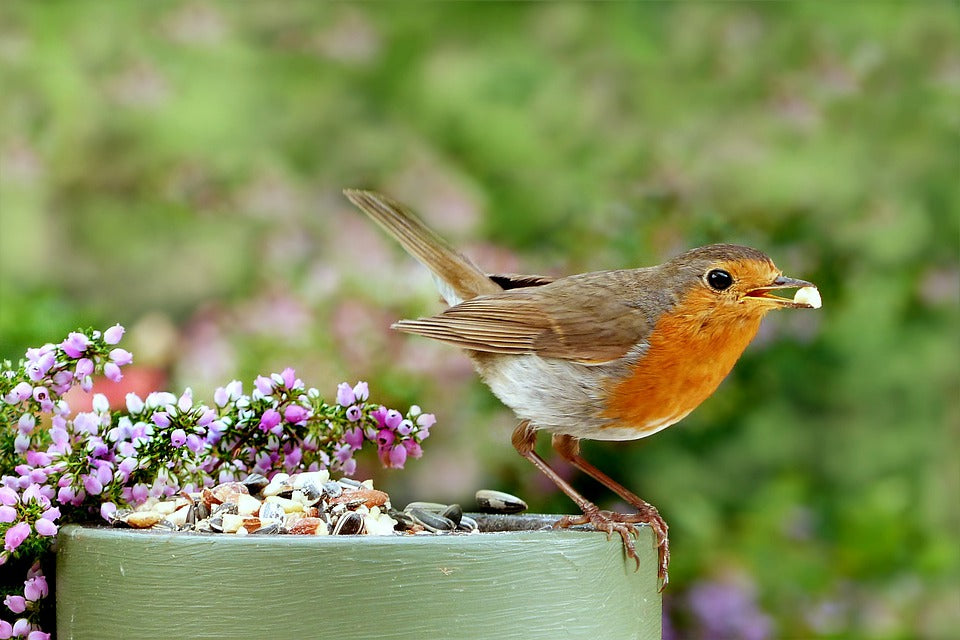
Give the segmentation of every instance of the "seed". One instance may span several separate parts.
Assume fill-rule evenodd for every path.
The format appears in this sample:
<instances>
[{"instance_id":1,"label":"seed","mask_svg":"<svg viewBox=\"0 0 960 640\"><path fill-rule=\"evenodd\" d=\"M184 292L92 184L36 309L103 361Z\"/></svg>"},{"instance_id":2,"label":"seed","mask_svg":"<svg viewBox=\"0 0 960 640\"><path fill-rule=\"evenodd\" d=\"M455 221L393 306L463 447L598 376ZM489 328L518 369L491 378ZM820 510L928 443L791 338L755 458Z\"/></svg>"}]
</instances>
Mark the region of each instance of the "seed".
<instances>
[{"instance_id":1,"label":"seed","mask_svg":"<svg viewBox=\"0 0 960 640\"><path fill-rule=\"evenodd\" d=\"M435 513L441 513L448 508L448 505L434 502L415 501L408 504L403 510L408 512L412 509L419 509Z\"/></svg>"},{"instance_id":2,"label":"seed","mask_svg":"<svg viewBox=\"0 0 960 640\"><path fill-rule=\"evenodd\" d=\"M490 490L480 490L476 492L476 498L479 509L484 512L497 513L517 513L528 509L527 504L521 499L513 495L498 491Z\"/></svg>"},{"instance_id":3,"label":"seed","mask_svg":"<svg viewBox=\"0 0 960 640\"><path fill-rule=\"evenodd\" d=\"M361 533L364 527L364 518L360 513L354 512L348 512L339 518L333 531L333 535L352 535Z\"/></svg>"},{"instance_id":4,"label":"seed","mask_svg":"<svg viewBox=\"0 0 960 640\"><path fill-rule=\"evenodd\" d=\"M407 512L415 521L429 531L437 532L440 531L453 531L456 527L453 521L443 516L424 510L415 508Z\"/></svg>"},{"instance_id":5,"label":"seed","mask_svg":"<svg viewBox=\"0 0 960 640\"><path fill-rule=\"evenodd\" d=\"M453 522L455 526L458 526L463 516L463 510L459 504L452 504L442 511L440 515L448 519Z\"/></svg>"}]
</instances>

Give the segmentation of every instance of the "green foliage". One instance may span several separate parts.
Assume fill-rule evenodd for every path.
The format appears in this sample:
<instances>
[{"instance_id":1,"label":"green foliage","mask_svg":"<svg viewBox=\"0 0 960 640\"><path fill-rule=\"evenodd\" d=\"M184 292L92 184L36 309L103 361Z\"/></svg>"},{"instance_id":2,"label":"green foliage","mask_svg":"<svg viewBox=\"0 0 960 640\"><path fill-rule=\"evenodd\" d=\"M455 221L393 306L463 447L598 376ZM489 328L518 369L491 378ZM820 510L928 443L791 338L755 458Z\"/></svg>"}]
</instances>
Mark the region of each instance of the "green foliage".
<instances>
[{"instance_id":1,"label":"green foliage","mask_svg":"<svg viewBox=\"0 0 960 640\"><path fill-rule=\"evenodd\" d=\"M0 357L14 358L78 323L129 325L158 310L178 327L177 349L157 361L184 384L206 393L215 381L291 366L320 383L364 377L402 402L429 398L440 419L429 456L400 476L380 480L397 497L465 500L481 484L521 492L538 509L569 510L571 506L514 457L508 443L511 416L483 390L455 350L386 332L393 319L437 310L429 278L367 226L338 195L343 186L373 186L409 202L489 269L558 273L655 263L693 245L716 241L743 242L766 250L787 274L817 282L824 296L822 311L775 314L716 396L681 424L641 443L586 445L587 456L662 509L672 526L674 603L682 610L687 585L729 573L751 576L779 637L936 637L956 627L958 549L958 308L960 21L951 3L426 4L202 3L23 3L4 5L0 105ZM603 503L607 494L578 477L576 486Z\"/></svg>"}]
</instances>

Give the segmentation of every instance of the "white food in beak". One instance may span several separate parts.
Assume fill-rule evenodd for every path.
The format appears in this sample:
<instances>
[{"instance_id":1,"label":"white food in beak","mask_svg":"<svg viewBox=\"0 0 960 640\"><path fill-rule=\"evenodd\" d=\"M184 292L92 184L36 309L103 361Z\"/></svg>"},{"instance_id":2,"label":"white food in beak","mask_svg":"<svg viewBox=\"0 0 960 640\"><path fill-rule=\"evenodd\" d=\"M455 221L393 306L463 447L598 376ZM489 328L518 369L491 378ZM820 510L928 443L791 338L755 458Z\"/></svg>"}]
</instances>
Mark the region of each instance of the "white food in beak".
<instances>
[{"instance_id":1,"label":"white food in beak","mask_svg":"<svg viewBox=\"0 0 960 640\"><path fill-rule=\"evenodd\" d=\"M795 294L792 302L799 304L807 305L815 309L819 309L821 306L821 298L818 289L815 287L801 287Z\"/></svg>"}]
</instances>

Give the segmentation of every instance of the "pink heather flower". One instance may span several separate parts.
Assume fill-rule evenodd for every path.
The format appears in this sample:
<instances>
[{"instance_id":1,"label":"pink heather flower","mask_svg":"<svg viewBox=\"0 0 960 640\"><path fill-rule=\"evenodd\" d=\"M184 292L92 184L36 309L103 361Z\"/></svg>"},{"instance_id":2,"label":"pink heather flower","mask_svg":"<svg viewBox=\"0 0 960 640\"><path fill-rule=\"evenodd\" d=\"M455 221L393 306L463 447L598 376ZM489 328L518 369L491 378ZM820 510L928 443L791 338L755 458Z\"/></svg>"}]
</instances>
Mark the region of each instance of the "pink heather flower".
<instances>
[{"instance_id":1,"label":"pink heather flower","mask_svg":"<svg viewBox=\"0 0 960 640\"><path fill-rule=\"evenodd\" d=\"M284 416L287 422L294 424L301 423L307 419L309 415L309 410L300 405L294 404L290 404L285 408Z\"/></svg>"},{"instance_id":2,"label":"pink heather flower","mask_svg":"<svg viewBox=\"0 0 960 640\"><path fill-rule=\"evenodd\" d=\"M8 639L12 637L13 633L13 629L12 625L8 622L4 620L0 619L0 639ZM5 558L4 556L0 555L0 565L2 565Z\"/></svg>"},{"instance_id":3,"label":"pink heather flower","mask_svg":"<svg viewBox=\"0 0 960 640\"><path fill-rule=\"evenodd\" d=\"M161 411L159 412L155 412L152 416L152 420L154 424L161 428L167 428L170 424L170 420L168 414L165 412Z\"/></svg>"},{"instance_id":4,"label":"pink heather flower","mask_svg":"<svg viewBox=\"0 0 960 640\"><path fill-rule=\"evenodd\" d=\"M350 385L345 382L338 384L337 391L337 403L344 407L348 407L356 402L356 398L354 390Z\"/></svg>"},{"instance_id":5,"label":"pink heather flower","mask_svg":"<svg viewBox=\"0 0 960 640\"><path fill-rule=\"evenodd\" d=\"M45 388L47 387L39 386L34 387L32 395L35 401L39 403L43 403L50 400L49 391Z\"/></svg>"},{"instance_id":6,"label":"pink heather flower","mask_svg":"<svg viewBox=\"0 0 960 640\"><path fill-rule=\"evenodd\" d=\"M46 579L43 575L37 575L27 580L24 585L24 596L27 601L36 601L49 595L49 588Z\"/></svg>"},{"instance_id":7,"label":"pink heather flower","mask_svg":"<svg viewBox=\"0 0 960 640\"><path fill-rule=\"evenodd\" d=\"M189 450L194 453L199 453L203 449L204 445L204 441L198 436L194 434L189 434L186 439L186 445Z\"/></svg>"},{"instance_id":8,"label":"pink heather flower","mask_svg":"<svg viewBox=\"0 0 960 640\"><path fill-rule=\"evenodd\" d=\"M51 521L43 518L37 519L34 524L34 528L39 536L55 536L58 530L58 526Z\"/></svg>"},{"instance_id":9,"label":"pink heather flower","mask_svg":"<svg viewBox=\"0 0 960 640\"><path fill-rule=\"evenodd\" d=\"M217 406L222 408L226 405L229 400L229 394L225 387L218 387L214 393L214 401Z\"/></svg>"},{"instance_id":10,"label":"pink heather flower","mask_svg":"<svg viewBox=\"0 0 960 640\"><path fill-rule=\"evenodd\" d=\"M359 381L353 389L354 394L357 402L362 402L368 399L369 395L369 390L368 383L364 381Z\"/></svg>"},{"instance_id":11,"label":"pink heather flower","mask_svg":"<svg viewBox=\"0 0 960 640\"><path fill-rule=\"evenodd\" d=\"M149 496L149 489L145 483L138 483L132 487L131 491L132 501L136 503L143 503Z\"/></svg>"},{"instance_id":12,"label":"pink heather flower","mask_svg":"<svg viewBox=\"0 0 960 640\"><path fill-rule=\"evenodd\" d=\"M434 414L422 414L418 416L416 421L418 426L424 429L428 429L436 423L436 419Z\"/></svg>"},{"instance_id":13,"label":"pink heather flower","mask_svg":"<svg viewBox=\"0 0 960 640\"><path fill-rule=\"evenodd\" d=\"M13 506L2 505L0 508L0 523L10 523L15 521L17 517L17 511Z\"/></svg>"},{"instance_id":14,"label":"pink heather flower","mask_svg":"<svg viewBox=\"0 0 960 640\"><path fill-rule=\"evenodd\" d=\"M189 412L193 406L193 396L192 389L188 387L180 397L177 402L177 406L181 413Z\"/></svg>"},{"instance_id":15,"label":"pink heather flower","mask_svg":"<svg viewBox=\"0 0 960 640\"><path fill-rule=\"evenodd\" d=\"M259 375L254 382L256 389L265 396L270 395L273 391L274 382L271 378Z\"/></svg>"},{"instance_id":16,"label":"pink heather flower","mask_svg":"<svg viewBox=\"0 0 960 640\"><path fill-rule=\"evenodd\" d=\"M413 423L409 420L402 420L400 424L396 428L397 433L402 436L408 436L412 433L413 429Z\"/></svg>"},{"instance_id":17,"label":"pink heather flower","mask_svg":"<svg viewBox=\"0 0 960 640\"><path fill-rule=\"evenodd\" d=\"M100 511L101 517L109 522L111 521L113 516L117 511L117 506L112 502L105 502L101 504Z\"/></svg>"},{"instance_id":18,"label":"pink heather flower","mask_svg":"<svg viewBox=\"0 0 960 640\"><path fill-rule=\"evenodd\" d=\"M57 497L57 501L63 504L73 503L77 496L75 489L70 486L63 486L58 490Z\"/></svg>"},{"instance_id":19,"label":"pink heather flower","mask_svg":"<svg viewBox=\"0 0 960 640\"><path fill-rule=\"evenodd\" d=\"M213 410L208 408L203 411L197 423L200 426L205 427L209 426L217 417L217 413Z\"/></svg>"},{"instance_id":20,"label":"pink heather flower","mask_svg":"<svg viewBox=\"0 0 960 640\"><path fill-rule=\"evenodd\" d=\"M89 344L89 339L84 334L76 332L71 332L65 340L60 345L61 349L71 358L79 358L86 349Z\"/></svg>"},{"instance_id":21,"label":"pink heather flower","mask_svg":"<svg viewBox=\"0 0 960 640\"><path fill-rule=\"evenodd\" d=\"M275 427L279 425L281 420L281 414L276 410L271 408L265 411L259 423L259 428L265 432L270 431Z\"/></svg>"},{"instance_id":22,"label":"pink heather flower","mask_svg":"<svg viewBox=\"0 0 960 640\"><path fill-rule=\"evenodd\" d=\"M375 410L370 413L371 417L381 426L385 426L386 421L387 411L386 407L381 405Z\"/></svg>"},{"instance_id":23,"label":"pink heather flower","mask_svg":"<svg viewBox=\"0 0 960 640\"><path fill-rule=\"evenodd\" d=\"M6 486L0 486L0 504L10 506L18 504L19 500L18 492Z\"/></svg>"},{"instance_id":24,"label":"pink heather flower","mask_svg":"<svg viewBox=\"0 0 960 640\"><path fill-rule=\"evenodd\" d=\"M358 427L354 427L345 431L343 437L344 442L349 445L352 450L356 450L361 448L364 440L364 435L362 430Z\"/></svg>"},{"instance_id":25,"label":"pink heather flower","mask_svg":"<svg viewBox=\"0 0 960 640\"><path fill-rule=\"evenodd\" d=\"M387 447L393 444L396 438L394 432L388 429L381 429L377 435L377 442L379 447Z\"/></svg>"},{"instance_id":26,"label":"pink heather flower","mask_svg":"<svg viewBox=\"0 0 960 640\"><path fill-rule=\"evenodd\" d=\"M348 477L353 475L356 471L357 464L355 459L351 458L340 465L340 470L343 475Z\"/></svg>"},{"instance_id":27,"label":"pink heather flower","mask_svg":"<svg viewBox=\"0 0 960 640\"><path fill-rule=\"evenodd\" d=\"M95 413L87 412L78 413L74 420L74 429L77 433L95 435L98 433L100 419Z\"/></svg>"},{"instance_id":28,"label":"pink heather flower","mask_svg":"<svg viewBox=\"0 0 960 640\"><path fill-rule=\"evenodd\" d=\"M109 401L105 395L101 393L98 393L93 395L92 404L93 410L98 413L105 413L109 411Z\"/></svg>"},{"instance_id":29,"label":"pink heather flower","mask_svg":"<svg viewBox=\"0 0 960 640\"><path fill-rule=\"evenodd\" d=\"M5 535L5 539L4 550L11 552L17 549L24 540L30 535L31 529L30 525L25 522L19 522L8 529Z\"/></svg>"},{"instance_id":30,"label":"pink heather flower","mask_svg":"<svg viewBox=\"0 0 960 640\"><path fill-rule=\"evenodd\" d=\"M0 504L12 506L18 504L19 500L18 492L6 486L0 486Z\"/></svg>"},{"instance_id":31,"label":"pink heather flower","mask_svg":"<svg viewBox=\"0 0 960 640\"><path fill-rule=\"evenodd\" d=\"M37 630L32 630L28 635L26 640L50 640L52 634Z\"/></svg>"},{"instance_id":32,"label":"pink heather flower","mask_svg":"<svg viewBox=\"0 0 960 640\"><path fill-rule=\"evenodd\" d=\"M136 393L131 392L126 394L126 406L129 413L134 415L138 414L143 410L145 405L144 402Z\"/></svg>"},{"instance_id":33,"label":"pink heather flower","mask_svg":"<svg viewBox=\"0 0 960 640\"><path fill-rule=\"evenodd\" d=\"M26 451L27 464L34 467L45 467L51 464L51 457L46 453L33 450Z\"/></svg>"},{"instance_id":34,"label":"pink heather flower","mask_svg":"<svg viewBox=\"0 0 960 640\"><path fill-rule=\"evenodd\" d=\"M385 424L389 429L394 430L398 427L403 418L399 411L391 409L387 412L385 420Z\"/></svg>"},{"instance_id":35,"label":"pink heather flower","mask_svg":"<svg viewBox=\"0 0 960 640\"><path fill-rule=\"evenodd\" d=\"M58 507L52 507L47 509L41 514L41 518L48 520L53 521L59 518L61 514Z\"/></svg>"},{"instance_id":36,"label":"pink heather flower","mask_svg":"<svg viewBox=\"0 0 960 640\"><path fill-rule=\"evenodd\" d=\"M20 382L12 389L11 393L13 396L13 403L21 401L31 397L33 390L33 386L27 382Z\"/></svg>"},{"instance_id":37,"label":"pink heather flower","mask_svg":"<svg viewBox=\"0 0 960 640\"><path fill-rule=\"evenodd\" d=\"M287 366L281 373L281 377L283 381L284 386L288 389L294 389L297 385L297 381L296 377L295 370Z\"/></svg>"},{"instance_id":38,"label":"pink heather flower","mask_svg":"<svg viewBox=\"0 0 960 640\"><path fill-rule=\"evenodd\" d=\"M119 324L116 324L103 332L103 339L106 344L113 345L118 343L122 338L125 332L125 328Z\"/></svg>"},{"instance_id":39,"label":"pink heather flower","mask_svg":"<svg viewBox=\"0 0 960 640\"><path fill-rule=\"evenodd\" d=\"M82 358L77 362L75 370L75 376L78 378L83 378L92 374L94 370L94 363L92 359L88 358Z\"/></svg>"},{"instance_id":40,"label":"pink heather flower","mask_svg":"<svg viewBox=\"0 0 960 640\"><path fill-rule=\"evenodd\" d=\"M185 431L182 429L176 429L171 432L170 437L170 442L174 447L178 448L184 445L187 437Z\"/></svg>"},{"instance_id":41,"label":"pink heather flower","mask_svg":"<svg viewBox=\"0 0 960 640\"><path fill-rule=\"evenodd\" d=\"M112 464L108 463L99 465L96 471L96 476L102 485L108 485L113 479L113 475Z\"/></svg>"},{"instance_id":42,"label":"pink heather flower","mask_svg":"<svg viewBox=\"0 0 960 640\"><path fill-rule=\"evenodd\" d=\"M93 495L99 495L103 489L103 485L95 475L83 475L83 484L87 493Z\"/></svg>"},{"instance_id":43,"label":"pink heather flower","mask_svg":"<svg viewBox=\"0 0 960 640\"><path fill-rule=\"evenodd\" d=\"M13 624L12 632L14 636L26 636L30 632L31 628L30 624L28 620L24 618L20 618Z\"/></svg>"},{"instance_id":44,"label":"pink heather flower","mask_svg":"<svg viewBox=\"0 0 960 640\"><path fill-rule=\"evenodd\" d=\"M121 348L115 348L110 351L109 354L110 359L119 366L124 366L133 362L133 355L128 351Z\"/></svg>"},{"instance_id":45,"label":"pink heather flower","mask_svg":"<svg viewBox=\"0 0 960 640\"><path fill-rule=\"evenodd\" d=\"M108 362L104 364L103 371L105 377L113 382L119 382L123 377L121 370L119 365L113 362Z\"/></svg>"},{"instance_id":46,"label":"pink heather flower","mask_svg":"<svg viewBox=\"0 0 960 640\"><path fill-rule=\"evenodd\" d=\"M24 612L26 608L26 600L23 596L7 595L3 602L12 613L17 614Z\"/></svg>"},{"instance_id":47,"label":"pink heather flower","mask_svg":"<svg viewBox=\"0 0 960 640\"><path fill-rule=\"evenodd\" d=\"M414 440L408 439L403 442L403 445L406 449L409 457L416 458L420 458L422 455L422 448L420 444Z\"/></svg>"},{"instance_id":48,"label":"pink heather flower","mask_svg":"<svg viewBox=\"0 0 960 640\"><path fill-rule=\"evenodd\" d=\"M334 445L334 456L341 464L352 457L353 453L353 449L350 445L345 443L345 444Z\"/></svg>"},{"instance_id":49,"label":"pink heather flower","mask_svg":"<svg viewBox=\"0 0 960 640\"><path fill-rule=\"evenodd\" d=\"M362 412L360 408L356 405L352 405L347 409L346 414L347 419L351 422L355 422L359 420L362 416Z\"/></svg>"},{"instance_id":50,"label":"pink heather flower","mask_svg":"<svg viewBox=\"0 0 960 640\"><path fill-rule=\"evenodd\" d=\"M24 434L20 434L15 437L14 443L14 449L16 453L21 454L25 453L29 448L31 443L30 436Z\"/></svg>"},{"instance_id":51,"label":"pink heather flower","mask_svg":"<svg viewBox=\"0 0 960 640\"><path fill-rule=\"evenodd\" d=\"M284 463L290 468L294 468L298 467L302 459L302 449L299 447L295 447L293 450L286 454Z\"/></svg>"},{"instance_id":52,"label":"pink heather flower","mask_svg":"<svg viewBox=\"0 0 960 640\"><path fill-rule=\"evenodd\" d=\"M33 430L36 423L35 417L31 414L25 413L18 419L18 429L21 433L29 435Z\"/></svg>"},{"instance_id":53,"label":"pink heather flower","mask_svg":"<svg viewBox=\"0 0 960 640\"><path fill-rule=\"evenodd\" d=\"M406 448L402 444L398 444L389 449L389 466L393 468L403 468L407 458L408 453Z\"/></svg>"}]
</instances>

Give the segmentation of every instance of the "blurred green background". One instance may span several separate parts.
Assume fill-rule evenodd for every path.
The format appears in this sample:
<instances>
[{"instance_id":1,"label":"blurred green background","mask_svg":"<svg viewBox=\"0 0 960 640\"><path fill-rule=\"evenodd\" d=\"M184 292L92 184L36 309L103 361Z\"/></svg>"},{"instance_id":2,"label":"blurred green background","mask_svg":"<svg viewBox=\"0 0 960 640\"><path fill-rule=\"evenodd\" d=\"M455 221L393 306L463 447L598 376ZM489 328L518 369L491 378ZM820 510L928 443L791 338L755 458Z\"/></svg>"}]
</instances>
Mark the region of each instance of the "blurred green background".
<instances>
[{"instance_id":1,"label":"blurred green background","mask_svg":"<svg viewBox=\"0 0 960 640\"><path fill-rule=\"evenodd\" d=\"M337 381L367 379L381 402L422 405L440 418L423 456L401 472L365 467L400 505L411 499L471 501L477 487L501 488L524 496L535 510L570 511L573 506L509 447L513 418L475 378L465 357L452 347L389 332L390 321L440 310L429 276L344 201L342 187L374 187L405 201L488 270L555 274L657 263L691 246L717 241L747 243L768 252L787 274L820 284L823 310L774 314L719 392L681 424L643 442L586 444L586 456L659 507L671 525L673 560L666 633L679 638L941 638L960 628L960 434L958 213L960 209L960 23L956 3L402 4L174 2L6 2L0 12L0 356L13 358L78 326L123 323L145 380L208 397L217 385L293 365L307 382L333 394ZM588 497L617 506L602 488L562 469Z\"/></svg>"}]
</instances>

